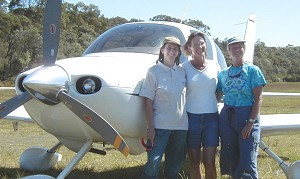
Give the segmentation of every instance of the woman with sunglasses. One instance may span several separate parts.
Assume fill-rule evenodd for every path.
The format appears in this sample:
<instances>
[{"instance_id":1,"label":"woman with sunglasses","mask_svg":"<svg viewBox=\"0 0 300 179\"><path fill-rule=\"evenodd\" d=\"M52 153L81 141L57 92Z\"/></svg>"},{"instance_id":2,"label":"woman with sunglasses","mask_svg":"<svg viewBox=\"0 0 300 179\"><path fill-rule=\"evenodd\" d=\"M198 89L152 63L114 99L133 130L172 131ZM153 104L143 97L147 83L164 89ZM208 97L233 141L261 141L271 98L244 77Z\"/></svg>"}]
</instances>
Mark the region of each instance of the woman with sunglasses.
<instances>
[{"instance_id":1,"label":"woman with sunglasses","mask_svg":"<svg viewBox=\"0 0 300 179\"><path fill-rule=\"evenodd\" d=\"M231 66L222 70L218 76L218 84L217 88L219 101L224 94L224 106L220 113L220 137L221 143L220 166L222 175L229 175L235 179L245 178L258 179L257 164L257 158L260 139L260 130L259 113L262 101L262 94L263 86L267 83L259 67L242 60L245 52L245 41L237 37L235 37L228 40L227 50L228 50L232 62Z\"/></svg>"},{"instance_id":2,"label":"woman with sunglasses","mask_svg":"<svg viewBox=\"0 0 300 179\"><path fill-rule=\"evenodd\" d=\"M185 84L186 86L185 72L183 68L179 66L179 60L181 53L180 46L180 40L175 37L166 37L160 50L159 58L156 65L150 68L148 71L139 95L144 97L147 125L147 131L148 145L146 145L148 159L141 177L143 179L154 178L158 178L160 163L164 153L165 157L164 178L173 179L177 178L179 172L182 164L185 158L186 150L186 140L188 124L185 108Z\"/></svg>"}]
</instances>

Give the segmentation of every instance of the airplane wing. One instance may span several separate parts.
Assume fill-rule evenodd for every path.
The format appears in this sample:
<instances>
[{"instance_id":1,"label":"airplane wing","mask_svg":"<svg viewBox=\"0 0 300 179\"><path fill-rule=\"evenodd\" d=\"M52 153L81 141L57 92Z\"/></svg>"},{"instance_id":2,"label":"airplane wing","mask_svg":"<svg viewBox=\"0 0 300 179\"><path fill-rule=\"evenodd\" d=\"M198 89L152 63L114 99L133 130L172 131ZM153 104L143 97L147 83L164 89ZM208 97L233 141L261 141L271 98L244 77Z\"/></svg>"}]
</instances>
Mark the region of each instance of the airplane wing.
<instances>
[{"instance_id":1,"label":"airplane wing","mask_svg":"<svg viewBox=\"0 0 300 179\"><path fill-rule=\"evenodd\" d=\"M24 122L33 122L33 121L23 106L23 105L17 108L17 109L13 111L9 114L3 118L3 119L15 122L21 121Z\"/></svg>"},{"instance_id":2,"label":"airplane wing","mask_svg":"<svg viewBox=\"0 0 300 179\"><path fill-rule=\"evenodd\" d=\"M271 114L269 115L261 115L261 120L260 122L263 136L276 135L283 135L288 134L299 133L300 125L300 114ZM292 93L272 92L263 92L263 96L300 96L300 93Z\"/></svg>"},{"instance_id":3,"label":"airplane wing","mask_svg":"<svg viewBox=\"0 0 300 179\"><path fill-rule=\"evenodd\" d=\"M290 93L276 92L263 92L263 96L300 96L300 93Z\"/></svg>"},{"instance_id":4,"label":"airplane wing","mask_svg":"<svg viewBox=\"0 0 300 179\"><path fill-rule=\"evenodd\" d=\"M299 133L300 125L300 114L272 114L268 115L261 115L260 117L260 121L262 132L262 136L279 135L287 135L292 134Z\"/></svg>"}]
</instances>

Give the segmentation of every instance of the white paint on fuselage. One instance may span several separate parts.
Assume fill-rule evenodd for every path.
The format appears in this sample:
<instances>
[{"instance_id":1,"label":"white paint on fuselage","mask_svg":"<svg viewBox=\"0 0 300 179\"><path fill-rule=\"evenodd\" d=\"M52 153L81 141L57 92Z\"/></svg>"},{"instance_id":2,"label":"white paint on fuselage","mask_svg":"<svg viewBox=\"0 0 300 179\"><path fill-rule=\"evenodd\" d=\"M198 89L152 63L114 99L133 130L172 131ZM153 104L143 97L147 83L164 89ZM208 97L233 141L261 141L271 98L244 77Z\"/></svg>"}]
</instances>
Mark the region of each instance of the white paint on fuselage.
<instances>
[{"instance_id":1,"label":"white paint on fuselage","mask_svg":"<svg viewBox=\"0 0 300 179\"><path fill-rule=\"evenodd\" d=\"M129 95L134 93L138 94L143 79L149 67L153 66L157 59L157 55L148 55L136 53L135 54L115 53L100 53L93 56L72 58L63 60L59 60L55 63L62 67L68 73L71 80L68 84L69 89L68 94L92 109L100 115L118 131L128 144L131 152L136 151L142 151L142 146L137 144L143 136L146 130L145 116L141 97L134 95ZM78 141L83 141L88 138L92 139L96 142L104 141L103 138L80 119L63 104L51 105L53 106L45 105L34 98L24 105L32 119L46 131L59 138ZM91 74L100 78L102 82L102 88L97 93L86 95L78 93L76 89L76 82L78 78ZM71 145L69 148L75 149Z\"/></svg>"}]
</instances>

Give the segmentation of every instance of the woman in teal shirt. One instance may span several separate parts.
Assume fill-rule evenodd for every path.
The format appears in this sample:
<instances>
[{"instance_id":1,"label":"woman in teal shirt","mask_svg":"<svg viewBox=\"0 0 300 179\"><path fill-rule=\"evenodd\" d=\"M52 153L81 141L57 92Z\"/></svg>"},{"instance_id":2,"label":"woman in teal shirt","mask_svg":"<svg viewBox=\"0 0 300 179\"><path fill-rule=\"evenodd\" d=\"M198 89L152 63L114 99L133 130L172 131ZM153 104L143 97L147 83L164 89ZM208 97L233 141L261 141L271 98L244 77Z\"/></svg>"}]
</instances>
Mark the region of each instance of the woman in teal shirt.
<instances>
[{"instance_id":1,"label":"woman in teal shirt","mask_svg":"<svg viewBox=\"0 0 300 179\"><path fill-rule=\"evenodd\" d=\"M258 179L257 164L257 158L260 139L260 130L259 113L262 101L262 92L263 86L267 83L259 67L244 62L243 57L245 50L244 40L235 37L230 39L229 39L227 47L232 61L232 66L224 69L219 73L218 78L217 92L219 101L224 94L224 106L220 113L220 135L221 143L220 166L222 175L226 174L229 175L235 179L246 178Z\"/></svg>"}]
</instances>

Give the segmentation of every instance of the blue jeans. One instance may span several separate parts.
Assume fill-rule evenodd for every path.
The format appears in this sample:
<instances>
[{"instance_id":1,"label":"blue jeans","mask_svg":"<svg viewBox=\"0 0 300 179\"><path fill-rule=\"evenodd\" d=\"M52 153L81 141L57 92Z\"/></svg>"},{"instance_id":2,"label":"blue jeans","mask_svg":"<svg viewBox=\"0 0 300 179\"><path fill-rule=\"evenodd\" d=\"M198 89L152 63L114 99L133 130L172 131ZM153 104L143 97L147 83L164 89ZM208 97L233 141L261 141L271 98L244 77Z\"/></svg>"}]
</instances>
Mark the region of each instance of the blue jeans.
<instances>
[{"instance_id":1,"label":"blue jeans","mask_svg":"<svg viewBox=\"0 0 300 179\"><path fill-rule=\"evenodd\" d=\"M257 164L257 160L258 150L260 138L260 124L258 119L254 124L250 135L247 139L243 139L241 135L241 131L246 124L251 112L251 106L235 107L225 105L221 111L220 116L220 125L219 127L220 131L221 147L220 162L221 174L227 174L231 176L235 179L258 179Z\"/></svg>"},{"instance_id":2,"label":"blue jeans","mask_svg":"<svg viewBox=\"0 0 300 179\"><path fill-rule=\"evenodd\" d=\"M165 154L165 160L164 177L169 179L173 179L177 178L181 168L186 156L186 146L187 130L175 130L155 129L155 134L156 132L153 149L147 152L148 159L146 165L145 163L144 171L141 178L146 179L154 179L158 178L158 176L160 165L162 158L164 152Z\"/></svg>"},{"instance_id":3,"label":"blue jeans","mask_svg":"<svg viewBox=\"0 0 300 179\"><path fill-rule=\"evenodd\" d=\"M188 140L187 138L188 143L187 144L189 148L193 148L210 147L217 147L219 144L219 118L218 113L195 114L187 112L189 123Z\"/></svg>"}]
</instances>

